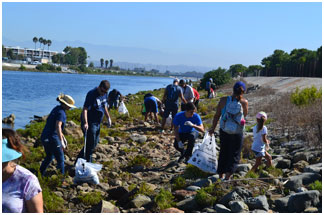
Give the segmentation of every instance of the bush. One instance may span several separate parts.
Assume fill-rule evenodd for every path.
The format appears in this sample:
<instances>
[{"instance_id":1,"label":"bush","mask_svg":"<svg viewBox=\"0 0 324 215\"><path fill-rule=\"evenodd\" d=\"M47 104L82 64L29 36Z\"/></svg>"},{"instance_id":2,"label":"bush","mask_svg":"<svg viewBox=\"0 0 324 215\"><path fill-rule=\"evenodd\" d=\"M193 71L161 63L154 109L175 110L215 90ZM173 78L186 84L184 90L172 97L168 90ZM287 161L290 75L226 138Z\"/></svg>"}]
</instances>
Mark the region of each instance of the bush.
<instances>
[{"instance_id":1,"label":"bush","mask_svg":"<svg viewBox=\"0 0 324 215\"><path fill-rule=\"evenodd\" d=\"M137 166L139 165L147 167L152 165L152 163L150 159L145 157L142 155L138 155L134 157L129 161L128 166L129 167Z\"/></svg>"},{"instance_id":2,"label":"bush","mask_svg":"<svg viewBox=\"0 0 324 215\"><path fill-rule=\"evenodd\" d=\"M26 125L26 128L24 129L18 129L17 132L21 135L25 137L27 137L40 138L42 131L45 126L46 122L44 121L42 122L33 122L30 124Z\"/></svg>"},{"instance_id":3,"label":"bush","mask_svg":"<svg viewBox=\"0 0 324 215\"><path fill-rule=\"evenodd\" d=\"M312 87L301 90L297 87L295 92L291 94L291 102L296 105L299 106L307 105L314 102L315 100L320 99L321 101L322 93L321 87L318 91L317 88L314 86L312 86Z\"/></svg>"},{"instance_id":4,"label":"bush","mask_svg":"<svg viewBox=\"0 0 324 215\"><path fill-rule=\"evenodd\" d=\"M322 192L322 182L317 180L316 181L308 185L309 189L313 190L317 190L321 192Z\"/></svg>"},{"instance_id":5,"label":"bush","mask_svg":"<svg viewBox=\"0 0 324 215\"><path fill-rule=\"evenodd\" d=\"M227 191L222 188L218 182L207 187L205 187L197 191L197 195L195 197L196 202L201 206L204 207L214 206L216 202L220 199L225 195Z\"/></svg>"},{"instance_id":6,"label":"bush","mask_svg":"<svg viewBox=\"0 0 324 215\"><path fill-rule=\"evenodd\" d=\"M186 181L183 177L179 176L180 177L175 178L173 185L172 183L172 188L173 190L177 190L185 188L187 184L186 185Z\"/></svg>"},{"instance_id":7,"label":"bush","mask_svg":"<svg viewBox=\"0 0 324 215\"><path fill-rule=\"evenodd\" d=\"M23 71L24 70L27 68L22 64L21 64L19 68L19 70Z\"/></svg>"},{"instance_id":8,"label":"bush","mask_svg":"<svg viewBox=\"0 0 324 215\"><path fill-rule=\"evenodd\" d=\"M201 170L197 167L193 165L189 164L186 167L186 168L184 172L184 178L191 179L201 178L205 178L209 176L210 174L205 172Z\"/></svg>"},{"instance_id":9,"label":"bush","mask_svg":"<svg viewBox=\"0 0 324 215\"><path fill-rule=\"evenodd\" d=\"M56 195L56 194L46 187L42 187L42 190L45 213L60 213L68 211L64 208L64 199Z\"/></svg>"},{"instance_id":10,"label":"bush","mask_svg":"<svg viewBox=\"0 0 324 215\"><path fill-rule=\"evenodd\" d=\"M158 209L163 210L174 206L176 204L173 201L174 197L171 192L168 191L162 188L158 194L158 195L155 196L154 201L156 204L158 208Z\"/></svg>"},{"instance_id":11,"label":"bush","mask_svg":"<svg viewBox=\"0 0 324 215\"><path fill-rule=\"evenodd\" d=\"M96 205L100 203L100 202L103 198L103 197L100 192L90 192L88 193L82 193L77 197L83 204L88 205Z\"/></svg>"},{"instance_id":12,"label":"bush","mask_svg":"<svg viewBox=\"0 0 324 215\"><path fill-rule=\"evenodd\" d=\"M204 76L201 80L200 87L201 89L205 89L206 83L210 78L212 78L214 83L218 86L228 83L231 79L231 76L226 70L219 67L217 70L213 70L208 72L204 74Z\"/></svg>"}]
</instances>

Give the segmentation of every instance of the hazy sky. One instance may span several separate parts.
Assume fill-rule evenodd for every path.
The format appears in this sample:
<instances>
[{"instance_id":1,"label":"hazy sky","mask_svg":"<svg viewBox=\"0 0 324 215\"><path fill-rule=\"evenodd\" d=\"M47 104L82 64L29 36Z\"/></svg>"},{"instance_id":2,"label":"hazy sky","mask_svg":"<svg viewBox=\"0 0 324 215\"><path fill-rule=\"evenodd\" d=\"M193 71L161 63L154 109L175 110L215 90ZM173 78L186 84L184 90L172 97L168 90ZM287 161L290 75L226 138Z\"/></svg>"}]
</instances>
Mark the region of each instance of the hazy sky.
<instances>
[{"instance_id":1,"label":"hazy sky","mask_svg":"<svg viewBox=\"0 0 324 215\"><path fill-rule=\"evenodd\" d=\"M305 3L291 2L286 3L278 2L265 3L243 2L224 3L220 2L197 3L174 3L170 2L156 3L128 3L116 2L85 3L77 2L68 3L62 2L50 3L44 2L18 3L2 2L2 36L15 41L30 41L34 36L47 38L53 41L80 41L90 44L129 48L139 48L148 49L161 54L153 55L149 58L138 56L134 57L125 55L123 60L131 62L142 61L136 63L148 63L169 65L180 64L195 66L221 67L228 68L230 65L240 63L246 66L260 63L263 58L272 54L275 49L280 49L289 53L294 48L306 48L314 51L322 45L322 2ZM31 49L35 47L31 41Z\"/></svg>"}]
</instances>

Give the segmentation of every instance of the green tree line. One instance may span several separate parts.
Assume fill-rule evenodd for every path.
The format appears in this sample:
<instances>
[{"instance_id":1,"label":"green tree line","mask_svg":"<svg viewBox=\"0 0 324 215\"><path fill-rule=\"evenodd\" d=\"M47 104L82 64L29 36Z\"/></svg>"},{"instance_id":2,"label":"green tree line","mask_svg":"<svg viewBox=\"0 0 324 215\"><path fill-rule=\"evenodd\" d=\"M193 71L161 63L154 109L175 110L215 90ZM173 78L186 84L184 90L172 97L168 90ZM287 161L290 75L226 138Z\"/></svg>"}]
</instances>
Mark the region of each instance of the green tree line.
<instances>
[{"instance_id":1,"label":"green tree line","mask_svg":"<svg viewBox=\"0 0 324 215\"><path fill-rule=\"evenodd\" d=\"M83 65L87 64L86 58L88 57L85 48L81 47L74 48L69 46L67 46L63 51L66 53L64 54L59 54L52 56L52 62L55 63L70 65Z\"/></svg>"}]
</instances>

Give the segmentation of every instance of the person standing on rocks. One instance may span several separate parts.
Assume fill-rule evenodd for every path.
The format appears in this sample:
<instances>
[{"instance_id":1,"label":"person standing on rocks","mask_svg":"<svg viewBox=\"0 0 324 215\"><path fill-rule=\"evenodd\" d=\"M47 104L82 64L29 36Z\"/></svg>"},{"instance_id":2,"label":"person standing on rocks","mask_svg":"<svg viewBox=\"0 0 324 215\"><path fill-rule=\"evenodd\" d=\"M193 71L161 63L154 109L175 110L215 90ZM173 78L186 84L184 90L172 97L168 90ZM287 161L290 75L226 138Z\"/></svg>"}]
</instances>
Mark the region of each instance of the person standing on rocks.
<instances>
[{"instance_id":1,"label":"person standing on rocks","mask_svg":"<svg viewBox=\"0 0 324 215\"><path fill-rule=\"evenodd\" d=\"M181 153L181 155L178 161L179 163L183 161L185 158L185 163L189 160L192 155L192 151L196 140L198 136L198 131L203 132L204 132L204 127L201 119L199 115L200 114L195 113L196 109L194 104L190 102L184 105L185 111L184 111L177 113L173 120L173 123L175 127L174 133L175 135L174 147ZM185 151L184 147L185 142L189 142Z\"/></svg>"},{"instance_id":2,"label":"person standing on rocks","mask_svg":"<svg viewBox=\"0 0 324 215\"><path fill-rule=\"evenodd\" d=\"M265 123L267 119L267 114L264 112L259 112L256 116L257 120L257 124L253 128L253 139L252 150L255 154L256 158L256 162L252 168L251 171L256 171L262 160L262 157L266 157L265 158L267 162L267 167L270 167L272 164L272 159L271 155L267 152L269 150L269 146L270 142L267 138L267 128L265 125Z\"/></svg>"},{"instance_id":3,"label":"person standing on rocks","mask_svg":"<svg viewBox=\"0 0 324 215\"><path fill-rule=\"evenodd\" d=\"M197 111L198 109L200 96L198 92L195 88L192 87L193 93L194 91L194 95L195 99L194 97L194 104L195 104Z\"/></svg>"},{"instance_id":4,"label":"person standing on rocks","mask_svg":"<svg viewBox=\"0 0 324 215\"><path fill-rule=\"evenodd\" d=\"M243 96L247 86L241 81L235 83L232 96L224 97L221 98L217 106L216 112L213 119L213 123L211 128L208 134L213 135L215 129L220 118L220 150L218 164L218 172L221 179L228 180L235 171L240 160L240 157L243 144L243 133L245 122L245 118L248 112L248 102Z\"/></svg>"},{"instance_id":5,"label":"person standing on rocks","mask_svg":"<svg viewBox=\"0 0 324 215\"><path fill-rule=\"evenodd\" d=\"M109 92L108 96L108 100L109 110L112 108L117 109L118 105L118 100L119 102L121 101L123 97L121 93L118 90L114 89L110 92Z\"/></svg>"},{"instance_id":6,"label":"person standing on rocks","mask_svg":"<svg viewBox=\"0 0 324 215\"><path fill-rule=\"evenodd\" d=\"M211 85L213 81L213 80L211 77L206 83L205 89L207 92L207 99L209 99L211 94Z\"/></svg>"},{"instance_id":7,"label":"person standing on rocks","mask_svg":"<svg viewBox=\"0 0 324 215\"><path fill-rule=\"evenodd\" d=\"M111 125L111 119L108 111L107 104L107 93L110 87L109 81L103 80L98 87L96 87L88 92L84 103L83 108L81 115L81 126L82 130L85 135L86 139L86 152L84 155L84 148L80 151L78 155L76 160L79 158L83 158L87 160L87 162L92 162L92 155L94 150L99 142L100 129L100 125L103 119L104 115L107 117L108 124L107 125L109 128Z\"/></svg>"},{"instance_id":8,"label":"person standing on rocks","mask_svg":"<svg viewBox=\"0 0 324 215\"><path fill-rule=\"evenodd\" d=\"M43 201L42 190L39 182L37 177L31 172L25 168L17 164L13 161L21 157L25 158L26 149L21 143L18 135L15 131L11 129L3 128L2 131L2 189L2 213L43 213Z\"/></svg>"},{"instance_id":9,"label":"person standing on rocks","mask_svg":"<svg viewBox=\"0 0 324 215\"><path fill-rule=\"evenodd\" d=\"M182 90L183 94L184 97L187 102L194 102L194 98L195 98L193 90L191 86L187 85L187 84L184 80L180 80L179 84ZM185 108L185 104L183 101L181 104L181 111L184 111L185 110L184 106Z\"/></svg>"},{"instance_id":10,"label":"person standing on rocks","mask_svg":"<svg viewBox=\"0 0 324 215\"><path fill-rule=\"evenodd\" d=\"M50 113L46 121L46 123L41 135L41 141L44 147L45 152L46 156L42 163L40 167L40 174L44 175L47 168L55 156L57 163L57 168L60 169L61 173L64 174L64 154L63 150L66 146L66 142L65 138L63 134L63 130L66 122L66 115L65 111L71 108L76 108L74 105L75 103L72 97L68 95L61 94L57 97L57 101L60 102L60 105L56 106Z\"/></svg>"},{"instance_id":11,"label":"person standing on rocks","mask_svg":"<svg viewBox=\"0 0 324 215\"><path fill-rule=\"evenodd\" d=\"M179 81L178 79L174 79L173 84L171 84L166 87L162 101L165 105L165 109L163 115L162 124L162 128L161 132L163 133L165 128L166 120L170 114L171 113L173 119L176 114L177 114L178 110L178 101L179 97L184 103L188 103L187 102L184 97L182 92L181 87L178 86ZM173 126L174 125L171 125L171 131Z\"/></svg>"}]
</instances>

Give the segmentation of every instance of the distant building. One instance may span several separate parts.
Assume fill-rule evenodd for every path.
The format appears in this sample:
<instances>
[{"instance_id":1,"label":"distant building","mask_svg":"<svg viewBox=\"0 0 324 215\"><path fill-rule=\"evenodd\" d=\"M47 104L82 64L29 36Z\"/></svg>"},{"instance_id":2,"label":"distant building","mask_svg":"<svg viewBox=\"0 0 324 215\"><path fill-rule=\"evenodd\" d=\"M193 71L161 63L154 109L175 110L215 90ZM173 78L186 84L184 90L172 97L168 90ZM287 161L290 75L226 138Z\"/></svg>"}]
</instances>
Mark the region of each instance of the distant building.
<instances>
[{"instance_id":1,"label":"distant building","mask_svg":"<svg viewBox=\"0 0 324 215\"><path fill-rule=\"evenodd\" d=\"M155 69L151 69L151 71L150 72L154 74L160 73L159 72L159 70Z\"/></svg>"},{"instance_id":2,"label":"distant building","mask_svg":"<svg viewBox=\"0 0 324 215\"><path fill-rule=\"evenodd\" d=\"M134 71L138 73L144 73L145 72L145 68L134 68Z\"/></svg>"},{"instance_id":3,"label":"distant building","mask_svg":"<svg viewBox=\"0 0 324 215\"><path fill-rule=\"evenodd\" d=\"M53 56L59 53L60 52L54 51L38 49L33 49L16 47L6 46L4 47L7 53L10 50L12 50L13 54L18 56L19 55L23 56L25 60L26 59L29 58L33 60L33 61L37 61L36 60L42 63L47 63L51 61L52 56ZM64 54L63 52L62 54Z\"/></svg>"}]
</instances>

